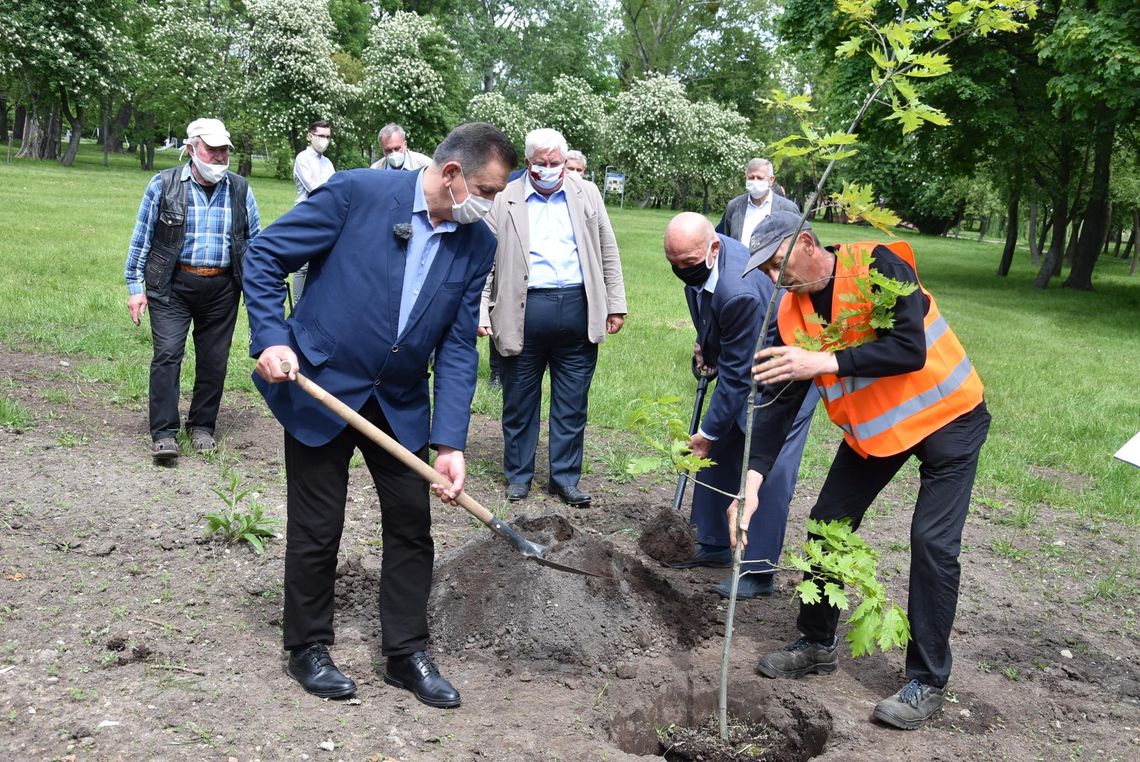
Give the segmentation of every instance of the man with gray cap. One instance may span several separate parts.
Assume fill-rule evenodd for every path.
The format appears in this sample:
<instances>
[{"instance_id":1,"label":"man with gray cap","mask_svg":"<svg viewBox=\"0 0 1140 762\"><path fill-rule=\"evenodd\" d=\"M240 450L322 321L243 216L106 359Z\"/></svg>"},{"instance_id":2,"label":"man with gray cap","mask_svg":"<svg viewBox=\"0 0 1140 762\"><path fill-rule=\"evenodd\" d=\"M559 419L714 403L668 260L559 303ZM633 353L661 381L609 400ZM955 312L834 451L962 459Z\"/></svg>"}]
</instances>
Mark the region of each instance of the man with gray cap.
<instances>
[{"instance_id":1,"label":"man with gray cap","mask_svg":"<svg viewBox=\"0 0 1140 762\"><path fill-rule=\"evenodd\" d=\"M748 269L758 267L787 291L779 306L777 343L757 353L752 375L764 386L754 419L741 536L746 545L748 521L759 506L755 497L778 454L795 410L814 382L832 419L844 434L810 518L822 521L848 520L857 529L868 507L912 455L920 460L920 485L912 521L908 612L912 636L906 651L906 686L878 703L872 716L879 721L903 729L916 729L941 709L952 662L949 638L956 608L960 574L958 555L980 450L990 427L982 383L931 294L919 282L911 248L906 242L849 244L823 248L808 224L796 235L800 215L775 211L753 232ZM792 678L836 671L838 610L826 601L801 605L797 626L802 635L782 650L762 657L756 669L763 676ZM886 312L867 295L880 289L883 276L913 287ZM729 508L730 538L736 544L735 501Z\"/></svg>"},{"instance_id":2,"label":"man with gray cap","mask_svg":"<svg viewBox=\"0 0 1140 762\"><path fill-rule=\"evenodd\" d=\"M129 316L137 326L149 307L153 347L149 386L149 420L153 458L166 462L178 456L180 370L191 323L196 357L195 384L185 428L196 452L215 450L214 435L241 291L241 263L249 241L260 232L259 211L246 179L229 171L230 136L220 119L197 119L188 126L184 150L189 152L190 162L157 173L148 184L138 213L125 267Z\"/></svg>"}]
</instances>

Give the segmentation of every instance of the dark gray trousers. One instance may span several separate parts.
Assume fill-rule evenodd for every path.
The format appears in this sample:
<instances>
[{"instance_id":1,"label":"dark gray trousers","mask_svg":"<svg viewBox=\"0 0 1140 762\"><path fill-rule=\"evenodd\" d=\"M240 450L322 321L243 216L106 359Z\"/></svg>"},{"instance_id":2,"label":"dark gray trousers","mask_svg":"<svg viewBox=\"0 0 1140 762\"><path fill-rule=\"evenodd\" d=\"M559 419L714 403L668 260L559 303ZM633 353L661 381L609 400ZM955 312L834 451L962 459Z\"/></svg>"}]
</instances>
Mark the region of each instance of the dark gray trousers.
<instances>
[{"instance_id":1,"label":"dark gray trousers","mask_svg":"<svg viewBox=\"0 0 1140 762\"><path fill-rule=\"evenodd\" d=\"M188 335L192 323L195 355L195 378L193 394L186 424L187 430L198 428L214 433L224 385L233 332L238 312L239 292L230 273L207 278L175 269L172 279L170 299L166 300L148 299L148 306L154 350L150 370L149 397L149 422L152 439L173 437L179 429L180 372Z\"/></svg>"},{"instance_id":2,"label":"dark gray trousers","mask_svg":"<svg viewBox=\"0 0 1140 762\"><path fill-rule=\"evenodd\" d=\"M869 505L912 455L920 460L920 487L911 524L911 557L907 613L910 620L912 638L907 648L906 677L942 688L950 676L952 660L949 638L956 610L960 576L959 553L981 446L986 440L991 418L984 402L932 434L911 449L890 457L861 457L844 441L840 445L810 517L819 520L851 519L853 528L858 528ZM823 600L820 604L801 605L797 625L804 638L815 641L831 641L837 628L840 611Z\"/></svg>"},{"instance_id":3,"label":"dark gray trousers","mask_svg":"<svg viewBox=\"0 0 1140 762\"><path fill-rule=\"evenodd\" d=\"M543 376L549 367L551 383L549 426L550 484L562 487L577 487L581 472L589 390L597 361L598 346L588 340L586 295L582 287L559 289L532 289L527 292L523 346L519 355L502 358L504 462L504 473L508 483L530 483L534 477L539 428Z\"/></svg>"}]
</instances>

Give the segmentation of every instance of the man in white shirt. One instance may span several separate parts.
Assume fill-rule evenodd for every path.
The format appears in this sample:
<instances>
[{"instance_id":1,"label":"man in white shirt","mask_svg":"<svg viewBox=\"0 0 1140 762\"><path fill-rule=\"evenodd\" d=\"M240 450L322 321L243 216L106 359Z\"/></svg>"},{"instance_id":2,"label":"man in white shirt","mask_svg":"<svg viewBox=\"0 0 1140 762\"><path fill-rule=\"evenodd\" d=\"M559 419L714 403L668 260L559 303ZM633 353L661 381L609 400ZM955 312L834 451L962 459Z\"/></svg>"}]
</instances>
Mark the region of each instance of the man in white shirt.
<instances>
[{"instance_id":1,"label":"man in white shirt","mask_svg":"<svg viewBox=\"0 0 1140 762\"><path fill-rule=\"evenodd\" d=\"M331 128L329 122L320 119L309 126L307 138L310 145L295 157L293 176L297 192L294 206L306 200L314 189L322 185L333 175L335 169L332 163L324 154L331 140ZM294 274L293 281L294 300L299 300L304 287L308 268L307 264Z\"/></svg>"},{"instance_id":2,"label":"man in white shirt","mask_svg":"<svg viewBox=\"0 0 1140 762\"><path fill-rule=\"evenodd\" d=\"M756 226L774 210L800 213L798 206L793 202L785 198L779 193L771 162L763 158L753 158L747 163L745 175L746 192L730 200L723 216L715 231L737 240L748 247L752 233Z\"/></svg>"},{"instance_id":3,"label":"man in white shirt","mask_svg":"<svg viewBox=\"0 0 1140 762\"><path fill-rule=\"evenodd\" d=\"M421 153L408 149L405 131L399 124L389 123L382 128L378 135L378 142L383 154L382 158L371 165L371 169L384 169L408 171L416 171L431 164L431 157Z\"/></svg>"},{"instance_id":4,"label":"man in white shirt","mask_svg":"<svg viewBox=\"0 0 1140 762\"><path fill-rule=\"evenodd\" d=\"M619 251L598 187L566 171L567 141L553 129L538 129L526 135L526 170L499 194L486 221L499 238L494 267L484 292L479 336L491 335L502 359L504 466L509 501L526 499L535 473L543 376L549 367L551 380L549 429L550 491L569 505L587 507L592 497L579 489L589 390L596 364L599 344L622 328L627 307Z\"/></svg>"}]
</instances>

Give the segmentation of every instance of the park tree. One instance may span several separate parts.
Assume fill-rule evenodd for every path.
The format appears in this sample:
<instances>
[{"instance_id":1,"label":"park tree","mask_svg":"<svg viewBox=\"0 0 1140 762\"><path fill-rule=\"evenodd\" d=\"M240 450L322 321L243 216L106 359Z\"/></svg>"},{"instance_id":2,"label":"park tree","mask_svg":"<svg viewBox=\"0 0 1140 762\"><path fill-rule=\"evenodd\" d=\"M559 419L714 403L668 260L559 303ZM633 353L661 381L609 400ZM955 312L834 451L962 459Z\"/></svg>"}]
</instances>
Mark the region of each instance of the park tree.
<instances>
[{"instance_id":1,"label":"park tree","mask_svg":"<svg viewBox=\"0 0 1140 762\"><path fill-rule=\"evenodd\" d=\"M463 112L464 91L460 78L460 66L453 44L433 17L404 12L398 12L379 21L371 30L369 47L364 51L362 93L371 121L368 127L374 132L388 122L397 122L404 127L410 144L430 154Z\"/></svg>"},{"instance_id":2,"label":"park tree","mask_svg":"<svg viewBox=\"0 0 1140 762\"><path fill-rule=\"evenodd\" d=\"M1093 144L1093 166L1088 202L1071 272L1064 283L1065 288L1092 290L1092 273L1101 250L1108 223L1110 191L1110 172L1118 125L1132 125L1140 112L1140 92L1137 75L1140 70L1140 6L1131 0L1062 0L1057 3L1056 23L1052 33L1041 41L1041 59L1053 63L1058 72L1048 85L1060 108L1071 108L1077 119L1087 121Z\"/></svg>"},{"instance_id":3,"label":"park tree","mask_svg":"<svg viewBox=\"0 0 1140 762\"><path fill-rule=\"evenodd\" d=\"M132 53L124 32L124 21L130 8L128 0L79 0L65 5L51 2L0 0L0 18L4 18L4 33L0 35L0 66L13 96L26 105L26 117L22 133L24 139L18 156L35 159L59 159L68 167L74 160L90 108L123 88L126 77L132 66ZM60 138L64 119L70 130L70 139L65 153L60 157Z\"/></svg>"},{"instance_id":4,"label":"park tree","mask_svg":"<svg viewBox=\"0 0 1140 762\"><path fill-rule=\"evenodd\" d=\"M332 57L335 51L331 37L334 27L328 12L328 0L248 0L248 28L242 36L241 44L247 52L241 95L250 115L256 118L262 136L275 141L286 140L294 153L304 149L307 125L317 119L327 119L341 112L347 98L347 88ZM291 167L292 153L287 158Z\"/></svg>"},{"instance_id":5,"label":"park tree","mask_svg":"<svg viewBox=\"0 0 1140 762\"><path fill-rule=\"evenodd\" d=\"M553 81L548 92L533 94L526 99L524 108L530 120L544 127L549 127L559 130L566 139L570 148L583 151L588 157L603 159L608 145L605 132L609 99L594 92L585 80L560 74Z\"/></svg>"},{"instance_id":6,"label":"park tree","mask_svg":"<svg viewBox=\"0 0 1140 762\"><path fill-rule=\"evenodd\" d=\"M709 26L698 30L680 49L673 71L684 85L690 98L695 101L711 101L731 107L748 120L750 129L756 137L767 140L775 139L776 117L755 94L768 92L775 86L789 87L796 76L794 49L777 42L775 25L778 11L774 0L739 0L718 3Z\"/></svg>"},{"instance_id":7,"label":"park tree","mask_svg":"<svg viewBox=\"0 0 1140 762\"><path fill-rule=\"evenodd\" d=\"M520 157L524 155L524 141L527 132L540 126L531 114L521 106L509 100L499 91L476 94L467 105L466 118L471 121L484 121L498 127L511 141Z\"/></svg>"},{"instance_id":8,"label":"park tree","mask_svg":"<svg viewBox=\"0 0 1140 762\"><path fill-rule=\"evenodd\" d=\"M132 32L138 63L130 78L128 92L121 104L108 110L117 113L110 121L113 133L117 133L130 117L133 124L133 142L137 145L142 169L153 169L155 143L172 133L181 137L188 122L200 117L223 118L238 144L239 92L243 62L235 53L237 29L245 23L228 5L201 0L172 0L168 3L142 5L133 22Z\"/></svg>"},{"instance_id":9,"label":"park tree","mask_svg":"<svg viewBox=\"0 0 1140 762\"><path fill-rule=\"evenodd\" d=\"M690 43L701 31L713 29L720 3L696 2L689 0L618 0L618 10L622 33L619 45L621 81L628 86L636 80L655 74L673 74L677 63Z\"/></svg>"},{"instance_id":10,"label":"park tree","mask_svg":"<svg viewBox=\"0 0 1140 762\"><path fill-rule=\"evenodd\" d=\"M644 193L642 206L648 204L655 195L666 195L675 192L675 182L685 163L685 146L692 140L699 130L692 107L680 82L674 77L657 74L651 74L630 84L628 88L618 95L608 129L612 137L615 162L628 174L631 182Z\"/></svg>"},{"instance_id":11,"label":"park tree","mask_svg":"<svg viewBox=\"0 0 1140 762\"><path fill-rule=\"evenodd\" d=\"M742 190L742 179L747 161L758 152L759 144L748 135L748 121L731 107L708 101L702 101L691 106L692 119L700 127L685 144L683 160L683 175L694 179L701 192L701 211L707 214L710 210L710 189L728 182L734 182L731 192L734 196L738 190Z\"/></svg>"},{"instance_id":12,"label":"park tree","mask_svg":"<svg viewBox=\"0 0 1140 762\"><path fill-rule=\"evenodd\" d=\"M473 92L503 91L506 96L520 102L530 94L547 90L552 80L560 74L586 80L595 91L606 92L613 87L615 79L612 72L613 51L607 25L610 16L609 5L605 0L440 0L430 4L442 27L455 43L455 49L463 62L467 88Z\"/></svg>"}]
</instances>

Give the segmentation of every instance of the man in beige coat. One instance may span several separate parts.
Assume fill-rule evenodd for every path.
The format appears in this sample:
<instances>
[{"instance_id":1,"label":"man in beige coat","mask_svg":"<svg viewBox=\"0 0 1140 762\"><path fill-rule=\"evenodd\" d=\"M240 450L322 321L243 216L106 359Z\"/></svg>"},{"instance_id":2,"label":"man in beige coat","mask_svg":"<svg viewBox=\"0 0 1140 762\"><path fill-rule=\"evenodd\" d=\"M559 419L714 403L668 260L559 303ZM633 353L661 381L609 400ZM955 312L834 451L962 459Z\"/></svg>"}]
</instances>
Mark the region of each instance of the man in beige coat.
<instances>
[{"instance_id":1,"label":"man in beige coat","mask_svg":"<svg viewBox=\"0 0 1140 762\"><path fill-rule=\"evenodd\" d=\"M432 161L430 156L411 150L407 146L406 135L402 127L395 123L389 123L382 128L378 135L378 142L383 155L381 159L371 165L371 169L388 169L393 170L416 171L430 165Z\"/></svg>"},{"instance_id":2,"label":"man in beige coat","mask_svg":"<svg viewBox=\"0 0 1140 762\"><path fill-rule=\"evenodd\" d=\"M526 498L533 479L539 430L542 378L549 367L551 388L549 429L550 491L570 505L587 506L591 497L579 489L589 389L596 364L598 344L623 327L626 301L618 247L598 188L564 169L568 147L562 135L553 129L538 129L526 136L526 171L498 195L486 221L499 238L494 267L485 287L479 335L490 335L503 358L501 374L503 391L504 472L511 502Z\"/></svg>"}]
</instances>

